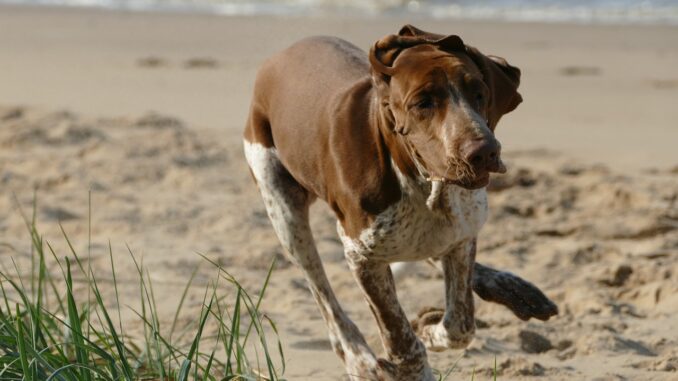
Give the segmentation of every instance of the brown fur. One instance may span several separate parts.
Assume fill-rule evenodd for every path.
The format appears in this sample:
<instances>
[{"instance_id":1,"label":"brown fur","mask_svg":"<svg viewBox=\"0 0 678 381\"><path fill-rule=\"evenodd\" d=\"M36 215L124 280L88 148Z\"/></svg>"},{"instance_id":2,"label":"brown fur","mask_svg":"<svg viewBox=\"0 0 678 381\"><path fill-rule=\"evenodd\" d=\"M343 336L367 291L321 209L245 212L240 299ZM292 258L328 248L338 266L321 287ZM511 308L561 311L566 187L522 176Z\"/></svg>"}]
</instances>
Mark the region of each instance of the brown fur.
<instances>
[{"instance_id":1,"label":"brown fur","mask_svg":"<svg viewBox=\"0 0 678 381\"><path fill-rule=\"evenodd\" d=\"M400 32L377 41L368 56L352 44L333 37L314 37L303 40L268 60L258 72L249 118L244 135L246 142L262 147L262 168L252 169L281 243L303 270L328 326L335 351L355 378L370 377L382 380L430 380L431 375L422 341L435 350L466 345L474 333L472 288L485 299L505 304L522 318L536 317L547 320L558 309L533 285L513 275L496 271L475 263L475 239L452 249L441 260L444 266L447 307L434 326L425 322L416 323L416 335L398 303L388 260L372 258L347 247L347 259L357 281L364 292L377 320L388 359L376 359L360 333L346 316L335 298L313 245L308 222L308 205L317 198L324 200L334 210L346 239L357 240L365 229L373 227L378 216L405 197L399 174L415 182L427 175L469 189L483 188L487 183L490 173L502 167L498 153L487 166L479 167L465 159L473 141L495 141L493 132L501 116L515 109L522 99L517 91L521 72L501 59L483 55L477 49L466 46L459 37L428 33L407 25ZM260 165L252 152L248 158L250 165ZM530 308L522 307L522 300L530 300Z\"/></svg>"}]
</instances>

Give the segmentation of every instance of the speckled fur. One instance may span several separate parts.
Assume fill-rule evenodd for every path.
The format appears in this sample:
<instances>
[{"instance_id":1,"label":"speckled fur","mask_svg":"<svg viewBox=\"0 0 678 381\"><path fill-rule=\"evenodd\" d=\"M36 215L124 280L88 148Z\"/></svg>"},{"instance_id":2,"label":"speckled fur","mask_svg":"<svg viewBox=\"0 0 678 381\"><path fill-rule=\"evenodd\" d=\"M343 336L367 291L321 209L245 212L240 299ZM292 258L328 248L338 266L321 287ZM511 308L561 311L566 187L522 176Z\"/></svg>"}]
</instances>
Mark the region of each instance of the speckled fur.
<instances>
[{"instance_id":1,"label":"speckled fur","mask_svg":"<svg viewBox=\"0 0 678 381\"><path fill-rule=\"evenodd\" d=\"M353 239L344 234L342 227L338 224L338 231L347 252L357 261L362 259L381 260L390 263L401 261L414 261L430 258L437 258L447 254L460 245L474 239L487 219L488 212L487 195L485 189L468 190L452 185L446 186L444 195L445 209L432 211L426 205L426 200L431 189L430 183L407 178L396 170L403 191L401 200L378 215L370 227L361 232L359 239Z\"/></svg>"},{"instance_id":2,"label":"speckled fur","mask_svg":"<svg viewBox=\"0 0 678 381\"><path fill-rule=\"evenodd\" d=\"M432 212L425 203L430 187L428 183L407 178L398 173L403 196L401 200L378 215L370 227L361 232L359 239L352 239L346 236L338 223L338 229L350 267L377 317L388 360L378 360L366 343L363 336L341 308L328 281L316 249L308 221L308 209L314 198L292 178L279 160L276 149L244 141L245 155L261 194L268 214L278 238L293 262L301 267L328 326L330 338L334 350L344 362L349 376L358 379L369 377L381 380L434 380L427 360L425 346L435 350L466 346L473 334L473 311L470 276L473 266L471 245L487 217L487 198L484 190L469 191L455 186L448 186L443 197L447 207ZM443 262L448 264L446 274L447 311L437 324L423 327L418 331L420 340L415 334L397 300L393 278L388 265L396 261L414 261L431 257L443 257Z\"/></svg>"},{"instance_id":3,"label":"speckled fur","mask_svg":"<svg viewBox=\"0 0 678 381\"><path fill-rule=\"evenodd\" d=\"M397 380L429 380L433 377L427 364L425 347L435 351L451 348L463 348L469 344L475 331L472 289L472 278L475 256L475 240L479 231L487 219L488 210L486 189L468 190L455 186L446 186L443 195L443 208L432 210L425 204L432 186L421 179L406 178L396 170L403 194L402 199L377 216L371 226L361 232L358 239L349 238L338 223L338 229L350 267L363 290L380 326L380 330L386 353L397 366ZM415 261L428 258L441 258L444 265L446 304L445 312L434 324L420 326L415 335L396 298L394 282L388 264L398 261Z\"/></svg>"},{"instance_id":4,"label":"speckled fur","mask_svg":"<svg viewBox=\"0 0 678 381\"><path fill-rule=\"evenodd\" d=\"M344 363L351 380L434 380L426 355L426 348L436 351L467 346L474 334L474 311L472 289L483 298L507 305L522 319L536 317L545 320L558 310L536 287L512 274L498 271L475 263L475 239L487 216L487 200L485 190L468 190L448 185L441 199L446 207L430 210L425 202L431 186L422 179L412 179L397 173L402 191L402 198L375 217L373 222L354 239L345 235L340 224L338 230L344 245L348 263L376 317L387 359L377 359L362 335L340 306L331 288L315 246L308 219L308 210L315 197L296 182L279 160L276 148L244 141L245 155L278 238L293 262L302 269L328 328L333 349ZM389 265L396 261L414 261L427 258L440 258L445 280L446 308L430 312L414 321L414 330L397 301L393 277Z\"/></svg>"},{"instance_id":5,"label":"speckled fur","mask_svg":"<svg viewBox=\"0 0 678 381\"><path fill-rule=\"evenodd\" d=\"M344 363L348 373L358 378L389 379L378 374L379 368L376 357L366 343L364 338L355 325L347 316L339 304L332 290L317 252L309 224L308 213L309 206L314 200L312 196L293 180L278 158L276 149L245 141L244 150L246 159L259 189L268 214L278 238L292 261L302 269L315 299L328 326L330 339L334 350Z\"/></svg>"}]
</instances>

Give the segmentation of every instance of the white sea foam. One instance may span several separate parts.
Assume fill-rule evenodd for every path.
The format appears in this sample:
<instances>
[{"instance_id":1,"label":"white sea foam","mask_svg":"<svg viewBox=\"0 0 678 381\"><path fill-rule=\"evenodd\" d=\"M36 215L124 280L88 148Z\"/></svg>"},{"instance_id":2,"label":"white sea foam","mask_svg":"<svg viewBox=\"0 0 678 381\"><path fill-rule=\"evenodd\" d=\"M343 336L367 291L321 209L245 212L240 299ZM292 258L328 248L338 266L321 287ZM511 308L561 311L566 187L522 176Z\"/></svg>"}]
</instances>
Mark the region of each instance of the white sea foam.
<instances>
[{"instance_id":1,"label":"white sea foam","mask_svg":"<svg viewBox=\"0 0 678 381\"><path fill-rule=\"evenodd\" d=\"M149 11L204 12L227 15L317 15L339 13L373 17L383 15L406 15L458 19L489 19L515 21L608 23L647 23L678 24L678 0L519 0L261 0L0 0L1 3L65 6L79 6L138 11Z\"/></svg>"}]
</instances>

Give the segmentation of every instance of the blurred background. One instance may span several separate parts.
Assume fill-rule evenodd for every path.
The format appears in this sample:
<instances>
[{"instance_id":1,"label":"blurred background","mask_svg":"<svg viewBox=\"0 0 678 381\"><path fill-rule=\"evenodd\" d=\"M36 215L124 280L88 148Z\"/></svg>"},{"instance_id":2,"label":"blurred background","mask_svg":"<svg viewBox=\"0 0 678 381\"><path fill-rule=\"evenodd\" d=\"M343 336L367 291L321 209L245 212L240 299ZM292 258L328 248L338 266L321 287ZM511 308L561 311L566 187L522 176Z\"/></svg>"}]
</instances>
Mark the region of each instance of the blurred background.
<instances>
[{"instance_id":1,"label":"blurred background","mask_svg":"<svg viewBox=\"0 0 678 381\"><path fill-rule=\"evenodd\" d=\"M30 0L3 0L3 3L70 6L86 6L120 10L185 11L212 13L227 15L330 15L340 13L350 15L388 16L396 15L419 16L439 18L492 19L519 21L567 21L590 22L642 22L646 23L663 22L675 23L677 16L677 5L675 0L596 0L592 1L526 0L376 0L369 1L351 0L192 0Z\"/></svg>"}]
</instances>

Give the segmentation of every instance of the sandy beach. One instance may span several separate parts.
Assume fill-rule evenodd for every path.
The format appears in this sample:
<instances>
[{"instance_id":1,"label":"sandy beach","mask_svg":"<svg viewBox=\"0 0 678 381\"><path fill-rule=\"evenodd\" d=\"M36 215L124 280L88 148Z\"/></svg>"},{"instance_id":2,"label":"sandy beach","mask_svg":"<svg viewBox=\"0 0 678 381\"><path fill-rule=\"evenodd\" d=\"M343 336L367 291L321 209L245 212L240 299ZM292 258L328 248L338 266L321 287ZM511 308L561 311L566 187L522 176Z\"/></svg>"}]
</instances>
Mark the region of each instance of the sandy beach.
<instances>
[{"instance_id":1,"label":"sandy beach","mask_svg":"<svg viewBox=\"0 0 678 381\"><path fill-rule=\"evenodd\" d=\"M479 242L478 261L512 271L538 284L560 306L560 315L547 322L522 322L501 307L477 300L478 334L468 349L430 355L433 367L444 370L457 363L450 379L489 379L495 359L502 380L674 380L678 374L678 153L678 27L664 26L512 23L354 17L222 17L213 15L141 13L41 7L0 6L0 264L25 266L30 241L14 198L28 212L36 189L38 226L57 252L67 253L59 222L80 251L87 249L90 192L93 269L108 272L108 241L112 245L123 280L121 291L132 300L138 291L126 245L143 258L155 282L159 309L170 315L193 268L203 262L188 302L196 307L214 271L196 252L217 260L254 292L260 286L273 256L280 259L262 308L278 324L287 360L287 380L342 380L344 370L329 346L324 324L298 270L285 260L243 159L241 138L256 69L265 58L302 37L319 34L340 36L366 49L377 39L408 22L427 30L454 33L486 53L502 56L522 70L523 105L500 122L498 133L510 172L493 179L489 189L491 214ZM346 266L331 213L320 202L313 209L312 226L331 281L345 309L378 350L375 322ZM442 279L436 270L424 264L398 284L399 298L411 316L425 306L443 306ZM123 307L124 318L133 315Z\"/></svg>"}]
</instances>

